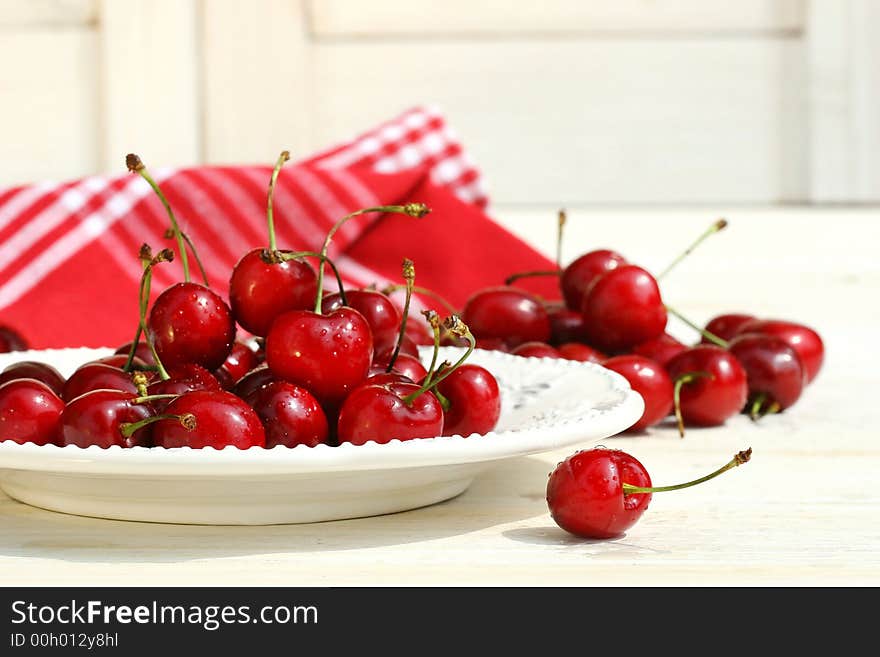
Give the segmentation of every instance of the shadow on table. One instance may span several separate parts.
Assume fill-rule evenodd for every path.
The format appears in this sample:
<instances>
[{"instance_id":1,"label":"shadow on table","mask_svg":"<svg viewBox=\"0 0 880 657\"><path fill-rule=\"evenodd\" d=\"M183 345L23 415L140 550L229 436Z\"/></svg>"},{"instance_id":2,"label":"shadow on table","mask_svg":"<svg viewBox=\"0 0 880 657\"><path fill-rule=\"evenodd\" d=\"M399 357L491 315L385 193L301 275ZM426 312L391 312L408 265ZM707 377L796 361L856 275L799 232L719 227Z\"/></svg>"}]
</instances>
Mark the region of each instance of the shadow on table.
<instances>
[{"instance_id":1,"label":"shadow on table","mask_svg":"<svg viewBox=\"0 0 880 657\"><path fill-rule=\"evenodd\" d=\"M454 499L419 509L375 517L307 524L252 526L204 526L145 523L88 518L47 511L16 502L0 494L0 556L56 559L79 562L140 562L169 563L203 559L261 554L357 550L367 548L420 542L473 532L494 526L538 516L547 512L543 489L548 475L548 463L535 458L522 457L503 461L478 477L466 492Z\"/></svg>"}]
</instances>

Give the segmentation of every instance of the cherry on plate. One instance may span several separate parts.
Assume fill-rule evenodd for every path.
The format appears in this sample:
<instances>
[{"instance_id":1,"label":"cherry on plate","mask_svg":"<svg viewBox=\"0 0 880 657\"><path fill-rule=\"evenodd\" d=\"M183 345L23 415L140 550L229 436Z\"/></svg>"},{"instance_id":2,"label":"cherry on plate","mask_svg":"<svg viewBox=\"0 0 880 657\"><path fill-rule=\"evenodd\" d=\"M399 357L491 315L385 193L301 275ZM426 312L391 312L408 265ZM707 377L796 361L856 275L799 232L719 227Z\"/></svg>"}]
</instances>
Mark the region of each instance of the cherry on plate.
<instances>
[{"instance_id":1,"label":"cherry on plate","mask_svg":"<svg viewBox=\"0 0 880 657\"><path fill-rule=\"evenodd\" d=\"M0 441L9 440L20 444L31 443L38 445L57 444L64 403L58 395L44 382L30 378L15 378L0 385Z\"/></svg>"}]
</instances>

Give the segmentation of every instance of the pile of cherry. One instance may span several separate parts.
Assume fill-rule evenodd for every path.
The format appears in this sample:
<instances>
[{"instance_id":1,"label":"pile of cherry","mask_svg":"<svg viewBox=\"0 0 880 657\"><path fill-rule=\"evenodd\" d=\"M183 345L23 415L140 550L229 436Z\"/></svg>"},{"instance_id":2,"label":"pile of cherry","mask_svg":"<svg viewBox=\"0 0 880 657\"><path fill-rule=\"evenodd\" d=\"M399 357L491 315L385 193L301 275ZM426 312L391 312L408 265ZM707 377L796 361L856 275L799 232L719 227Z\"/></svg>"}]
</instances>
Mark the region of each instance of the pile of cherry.
<instances>
[{"instance_id":1,"label":"pile of cherry","mask_svg":"<svg viewBox=\"0 0 880 657\"><path fill-rule=\"evenodd\" d=\"M349 218L372 211L422 217L430 210L420 203L360 209L340 219L329 231L320 252L279 250L276 243L272 200L275 183L288 154L283 151L271 175L267 205L268 246L246 252L231 272L228 304L205 283L191 281L188 254L192 254L206 278L192 242L179 227L170 205L138 157L128 155L127 166L150 184L167 211L177 250L141 247L140 315L133 340L108 356L83 364L66 378L49 364L22 360L0 372L0 439L42 445L245 448L374 442L489 433L497 424L501 407L498 383L487 369L465 362L475 347L526 356L595 362L622 375L645 401L643 414L627 431L640 432L674 415L682 437L686 426L715 426L744 411L754 420L790 408L821 369L825 349L818 333L803 324L736 314L721 315L699 328L663 301L658 281L707 236L727 226L724 220L717 222L657 277L612 250L593 250L552 271L514 273L501 285L474 291L460 312L430 290L415 287L415 263L403 259L403 283L385 289L345 289L327 250L335 232ZM644 513L652 493L695 485L750 460L751 449L741 452L718 471L689 483L655 488L644 466L621 450L598 448L575 453L556 467L547 485L547 502L558 525L580 536L603 538L620 535ZM181 261L185 280L162 291L150 307L152 269L177 258ZM535 275L558 277L562 302L548 302L514 284L521 278ZM443 322L434 310L410 318L410 300L414 291L437 298L451 313ZM700 343L688 346L665 332L670 313L682 319L701 335ZM26 349L26 339L9 327L0 327L0 352ZM441 344L466 347L455 363L437 362ZM338 292L324 294L324 275L328 268L337 279ZM428 367L420 359L420 345L435 347ZM392 298L393 291L406 290L402 309ZM238 326L253 337L236 340ZM565 215L560 213L560 244Z\"/></svg>"},{"instance_id":2,"label":"pile of cherry","mask_svg":"<svg viewBox=\"0 0 880 657\"><path fill-rule=\"evenodd\" d=\"M486 434L496 426L501 410L500 390L491 371L466 361L476 341L456 314L442 321L435 311L424 311L425 320L407 321L415 274L414 262L403 260L406 299L401 310L389 295L373 289L343 289L324 295L324 265L340 278L327 253L333 234L348 218L368 212L399 213L419 218L430 211L421 203L362 209L339 220L328 233L320 253L278 250L275 238L272 198L279 171L289 156L283 152L270 179L267 216L270 246L246 252L231 272L229 304L205 284L191 281L188 255L192 254L205 275L191 240L180 229L170 205L138 157L131 154L126 163L153 187L167 211L178 252L166 248L156 253L144 243L139 254L143 271L139 294L140 315L133 340L110 355L82 364L67 378L48 363L24 361L11 364L0 375L0 440L58 446L236 448L377 443L449 435ZM164 289L150 306L152 269L180 257L185 281ZM464 340L469 346L455 362L436 362L442 335ZM23 349L27 343L9 328L0 334L8 349ZM419 344L434 345L434 357L427 369L420 359ZM239 326L253 337L236 340ZM307 257L319 258L317 268L307 263Z\"/></svg>"}]
</instances>

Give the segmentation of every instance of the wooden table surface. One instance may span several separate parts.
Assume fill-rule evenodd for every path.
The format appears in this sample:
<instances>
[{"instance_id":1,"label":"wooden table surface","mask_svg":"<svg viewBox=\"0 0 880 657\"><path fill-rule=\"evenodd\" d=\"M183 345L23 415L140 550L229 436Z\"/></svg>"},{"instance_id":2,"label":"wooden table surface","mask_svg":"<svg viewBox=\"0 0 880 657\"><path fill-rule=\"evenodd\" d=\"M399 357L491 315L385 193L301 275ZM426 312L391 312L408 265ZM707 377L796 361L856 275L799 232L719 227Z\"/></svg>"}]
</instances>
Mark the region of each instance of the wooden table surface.
<instances>
[{"instance_id":1,"label":"wooden table surface","mask_svg":"<svg viewBox=\"0 0 880 657\"><path fill-rule=\"evenodd\" d=\"M664 299L700 323L720 312L739 311L798 320L813 325L826 338L826 363L817 380L790 411L753 423L739 416L723 427L689 431L682 440L672 426L656 428L642 436L617 436L602 443L629 451L646 465L657 485L693 479L725 463L737 450L753 447L753 461L697 488L656 495L646 515L623 537L601 542L567 536L550 518L543 495L548 473L571 449L504 461L482 476L463 495L442 504L388 516L317 524L261 527L201 527L120 522L70 516L32 508L0 495L0 584L7 585L565 585L880 585L880 405L876 398L880 373L876 340L880 310L880 231L876 209L720 208L602 210L571 209L564 259L593 248L612 247L656 272L721 212L732 222L663 282ZM495 211L501 221L549 254L554 250L554 209ZM671 322L670 332L692 340L687 328Z\"/></svg>"}]
</instances>

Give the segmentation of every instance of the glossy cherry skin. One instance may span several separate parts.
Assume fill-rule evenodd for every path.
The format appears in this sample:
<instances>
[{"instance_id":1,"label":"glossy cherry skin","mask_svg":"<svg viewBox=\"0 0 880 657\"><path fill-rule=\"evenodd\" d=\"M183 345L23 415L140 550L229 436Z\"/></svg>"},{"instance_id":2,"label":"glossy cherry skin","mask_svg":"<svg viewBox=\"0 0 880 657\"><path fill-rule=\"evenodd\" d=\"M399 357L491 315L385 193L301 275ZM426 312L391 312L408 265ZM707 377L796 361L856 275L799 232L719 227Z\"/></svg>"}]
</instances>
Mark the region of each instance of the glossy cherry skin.
<instances>
[{"instance_id":1,"label":"glossy cherry skin","mask_svg":"<svg viewBox=\"0 0 880 657\"><path fill-rule=\"evenodd\" d=\"M732 353L715 345L699 345L685 350L674 357L667 363L666 368L673 381L690 373L705 373L711 376L698 376L681 386L679 396L681 416L685 424L701 426L715 426L723 424L726 420L742 411L748 396L748 386L746 372Z\"/></svg>"},{"instance_id":2,"label":"glossy cherry skin","mask_svg":"<svg viewBox=\"0 0 880 657\"><path fill-rule=\"evenodd\" d=\"M400 329L401 315L399 310L390 297L377 291L371 290L346 290L347 305L356 310L362 315L369 325L373 335L374 347L377 351L389 345L393 348L397 341ZM344 307L340 293L325 295L322 301L322 313L326 314Z\"/></svg>"},{"instance_id":3,"label":"glossy cherry skin","mask_svg":"<svg viewBox=\"0 0 880 657\"><path fill-rule=\"evenodd\" d=\"M317 291L317 277L313 268L306 261L292 260L275 264L268 264L262 260L262 249L253 249L243 256L234 268L230 280L229 294L231 311L239 325L254 335L263 337L267 335L273 321L281 313L291 310L306 310L314 307Z\"/></svg>"},{"instance_id":4,"label":"glossy cherry skin","mask_svg":"<svg viewBox=\"0 0 880 657\"><path fill-rule=\"evenodd\" d=\"M623 256L611 250L602 249L592 251L582 255L570 263L563 271L560 281L560 287L567 307L572 310L580 312L583 305L583 300L588 290L598 277L610 271L627 263Z\"/></svg>"},{"instance_id":5,"label":"glossy cherry skin","mask_svg":"<svg viewBox=\"0 0 880 657\"><path fill-rule=\"evenodd\" d=\"M308 311L290 311L279 316L274 322L266 339L266 356L268 367L277 377L304 387L317 397L324 407L338 405L352 389L365 379L373 359L373 346L372 333L367 322L359 312L348 306L323 315Z\"/></svg>"},{"instance_id":6,"label":"glossy cherry skin","mask_svg":"<svg viewBox=\"0 0 880 657\"><path fill-rule=\"evenodd\" d=\"M220 383L214 375L203 367L192 363L187 363L170 369L168 373L170 378L166 380L156 380L148 386L148 395L180 395L185 393L199 390L218 391L222 388ZM157 400L153 403L157 411L163 412L170 400Z\"/></svg>"},{"instance_id":7,"label":"glossy cherry skin","mask_svg":"<svg viewBox=\"0 0 880 657\"><path fill-rule=\"evenodd\" d=\"M180 416L193 415L196 420L195 428L190 430L175 418L160 419L153 425L153 442L158 447L172 448L179 447L204 448L211 447L218 449L229 446L245 449L252 447L266 447L266 438L264 428L256 411L243 400L228 391L209 391L202 390L185 393L173 400L165 409L164 414Z\"/></svg>"},{"instance_id":8,"label":"glossy cherry skin","mask_svg":"<svg viewBox=\"0 0 880 657\"><path fill-rule=\"evenodd\" d=\"M259 417L265 430L265 446L269 448L277 446L294 447L298 445L307 445L311 447L327 442L329 429L326 415L315 397L305 389L287 382L275 382L266 385L254 392L247 400Z\"/></svg>"},{"instance_id":9,"label":"glossy cherry skin","mask_svg":"<svg viewBox=\"0 0 880 657\"><path fill-rule=\"evenodd\" d=\"M549 343L555 346L566 343L581 342L586 342L586 332L584 316L580 311L576 311L563 307L547 308L551 326L551 337Z\"/></svg>"},{"instance_id":10,"label":"glossy cherry skin","mask_svg":"<svg viewBox=\"0 0 880 657\"><path fill-rule=\"evenodd\" d=\"M603 362L603 366L620 374L626 378L632 388L641 395L644 401L644 411L638 421L629 428L627 432L638 432L657 424L670 414L673 407L673 382L663 367L653 360L638 355L622 355L613 357Z\"/></svg>"},{"instance_id":11,"label":"glossy cherry skin","mask_svg":"<svg viewBox=\"0 0 880 657\"><path fill-rule=\"evenodd\" d=\"M121 368L98 362L91 362L80 366L65 382L61 397L64 401L69 402L79 396L93 390L104 389L122 391L130 393L137 393L137 388L132 379L132 374L124 372Z\"/></svg>"},{"instance_id":12,"label":"glossy cherry skin","mask_svg":"<svg viewBox=\"0 0 880 657\"><path fill-rule=\"evenodd\" d=\"M638 344L632 347L632 353L652 359L665 367L672 358L688 349L687 345L684 344L669 334L664 332L657 337Z\"/></svg>"},{"instance_id":13,"label":"glossy cherry skin","mask_svg":"<svg viewBox=\"0 0 880 657\"><path fill-rule=\"evenodd\" d=\"M511 348L528 341L547 342L551 336L551 327L548 314L543 304L533 295L526 291L510 286L500 286L479 290L468 299L462 311L461 318L468 327L479 343L481 340L498 339ZM491 348L482 345L478 345L482 348Z\"/></svg>"},{"instance_id":14,"label":"glossy cherry skin","mask_svg":"<svg viewBox=\"0 0 880 657\"><path fill-rule=\"evenodd\" d=\"M420 381L427 375L427 371L420 361L416 358L407 354L400 354L395 361L392 372L398 373L406 377L412 381ZM382 362L374 362L369 371L368 377L387 371L387 361Z\"/></svg>"},{"instance_id":15,"label":"glossy cherry skin","mask_svg":"<svg viewBox=\"0 0 880 657\"><path fill-rule=\"evenodd\" d=\"M586 538L604 539L619 536L636 523L647 509L652 497L650 493L623 494L623 483L641 487L650 487L652 483L648 472L638 460L623 451L603 448L596 448L575 453L559 463L549 477L546 494L547 503L553 520L563 529L575 535Z\"/></svg>"},{"instance_id":16,"label":"glossy cherry skin","mask_svg":"<svg viewBox=\"0 0 880 657\"><path fill-rule=\"evenodd\" d=\"M635 345L660 336L664 332L667 321L667 314L656 279L647 271L634 265L621 265L597 279L586 294L581 309L585 319L588 343L604 350L613 352L627 349Z\"/></svg>"},{"instance_id":17,"label":"glossy cherry skin","mask_svg":"<svg viewBox=\"0 0 880 657\"><path fill-rule=\"evenodd\" d=\"M437 390L450 404L444 411L443 435L457 435L468 436L474 434L483 435L495 429L501 414L501 399L499 387L496 379L485 367L471 364L464 364L453 371L437 385Z\"/></svg>"},{"instance_id":18,"label":"glossy cherry skin","mask_svg":"<svg viewBox=\"0 0 880 657\"><path fill-rule=\"evenodd\" d=\"M20 444L33 443L38 445L57 444L64 403L50 387L41 381L27 378L19 378L3 383L0 387L0 441L9 440Z\"/></svg>"},{"instance_id":19,"label":"glossy cherry skin","mask_svg":"<svg viewBox=\"0 0 880 657\"><path fill-rule=\"evenodd\" d=\"M235 338L236 328L231 310L221 297L203 285L192 283L178 283L168 288L160 294L151 308L147 325L150 338L153 342L160 360L166 368L189 363L196 363L211 371L222 365L230 353Z\"/></svg>"},{"instance_id":20,"label":"glossy cherry skin","mask_svg":"<svg viewBox=\"0 0 880 657\"><path fill-rule=\"evenodd\" d=\"M247 344L237 340L233 345L229 355L222 366L230 376L234 382L238 380L254 368L259 364L259 357L256 351Z\"/></svg>"},{"instance_id":21,"label":"glossy cherry skin","mask_svg":"<svg viewBox=\"0 0 880 657\"><path fill-rule=\"evenodd\" d=\"M253 369L235 383L232 392L241 398L246 399L254 392L261 387L271 382L279 380L265 364Z\"/></svg>"},{"instance_id":22,"label":"glossy cherry skin","mask_svg":"<svg viewBox=\"0 0 880 657\"><path fill-rule=\"evenodd\" d=\"M730 342L728 348L746 371L749 390L749 401L754 400L757 395L766 395L768 403L777 402L781 411L791 406L799 399L806 382L805 370L796 351L782 339L774 336L755 333L744 333L733 338Z\"/></svg>"},{"instance_id":23,"label":"glossy cherry skin","mask_svg":"<svg viewBox=\"0 0 880 657\"><path fill-rule=\"evenodd\" d=\"M213 371L212 374L217 381L219 385L223 390L232 391L235 385L236 381L226 368L225 366L221 366L221 367Z\"/></svg>"},{"instance_id":24,"label":"glossy cherry skin","mask_svg":"<svg viewBox=\"0 0 880 657\"><path fill-rule=\"evenodd\" d=\"M0 325L0 353L4 353L18 351L23 351L29 348L28 342L21 333L9 326Z\"/></svg>"},{"instance_id":25,"label":"glossy cherry skin","mask_svg":"<svg viewBox=\"0 0 880 657\"><path fill-rule=\"evenodd\" d=\"M531 341L519 345L510 351L511 354L526 357L551 358L558 359L562 357L558 350L546 343Z\"/></svg>"},{"instance_id":26,"label":"glossy cherry skin","mask_svg":"<svg viewBox=\"0 0 880 657\"><path fill-rule=\"evenodd\" d=\"M66 380L55 367L45 363L34 361L20 361L7 366L0 374L0 385L12 380L26 378L35 379L47 385L54 393L60 397Z\"/></svg>"},{"instance_id":27,"label":"glossy cherry skin","mask_svg":"<svg viewBox=\"0 0 880 657\"><path fill-rule=\"evenodd\" d=\"M739 333L742 325L755 319L753 315L743 314L731 313L717 316L711 319L704 328L708 332L720 338L725 341L729 341ZM701 343L708 344L713 342L704 336L701 339Z\"/></svg>"},{"instance_id":28,"label":"glossy cherry skin","mask_svg":"<svg viewBox=\"0 0 880 657\"><path fill-rule=\"evenodd\" d=\"M558 346L557 350L562 358L575 361L601 363L608 359L607 355L587 345L580 343L574 342L572 343L565 343Z\"/></svg>"},{"instance_id":29,"label":"glossy cherry skin","mask_svg":"<svg viewBox=\"0 0 880 657\"><path fill-rule=\"evenodd\" d=\"M136 347L135 352L135 357L140 359L145 364L149 366L155 366L155 360L151 350L146 342L140 341ZM124 355L127 357L130 352L132 344L131 341L119 347L114 353L118 355Z\"/></svg>"},{"instance_id":30,"label":"glossy cherry skin","mask_svg":"<svg viewBox=\"0 0 880 657\"><path fill-rule=\"evenodd\" d=\"M339 441L362 445L370 441L383 444L395 439L404 440L441 436L443 429L444 415L439 400L430 392L422 393L408 405L403 399L408 395L419 390L419 385L406 383L389 383L382 385L370 384L357 387L345 400L340 409L337 428Z\"/></svg>"},{"instance_id":31,"label":"glossy cherry skin","mask_svg":"<svg viewBox=\"0 0 880 657\"><path fill-rule=\"evenodd\" d=\"M395 352L397 337L390 341L386 339L383 343L374 343L374 354L373 358L374 362L388 362ZM398 354L407 355L414 358L419 358L419 353L418 346L409 338L405 336L401 342L401 347Z\"/></svg>"},{"instance_id":32,"label":"glossy cherry skin","mask_svg":"<svg viewBox=\"0 0 880 657\"><path fill-rule=\"evenodd\" d=\"M123 369L128 361L128 354L113 354L113 355L101 357L90 361L92 363L99 363ZM146 362L141 359L136 355L132 360L132 370L144 370L149 367Z\"/></svg>"},{"instance_id":33,"label":"glossy cherry skin","mask_svg":"<svg viewBox=\"0 0 880 657\"><path fill-rule=\"evenodd\" d=\"M434 344L433 332L426 322L420 318L415 316L410 316L404 329L406 337L413 343L417 345L430 346Z\"/></svg>"},{"instance_id":34,"label":"glossy cherry skin","mask_svg":"<svg viewBox=\"0 0 880 657\"><path fill-rule=\"evenodd\" d=\"M822 366L824 359L824 344L818 333L813 329L802 324L783 320L767 319L753 319L741 325L738 332L743 333L751 332L778 337L787 343L798 353L806 374L806 383L809 384L815 378Z\"/></svg>"},{"instance_id":35,"label":"glossy cherry skin","mask_svg":"<svg viewBox=\"0 0 880 657\"><path fill-rule=\"evenodd\" d=\"M129 437L124 436L120 428L121 424L138 422L155 415L152 406L147 403L135 403L136 395L130 392L115 390L93 390L68 402L61 415L60 445L74 445L85 448L94 445L103 448L108 448L115 445L123 447L150 446L151 425L140 428Z\"/></svg>"}]
</instances>

